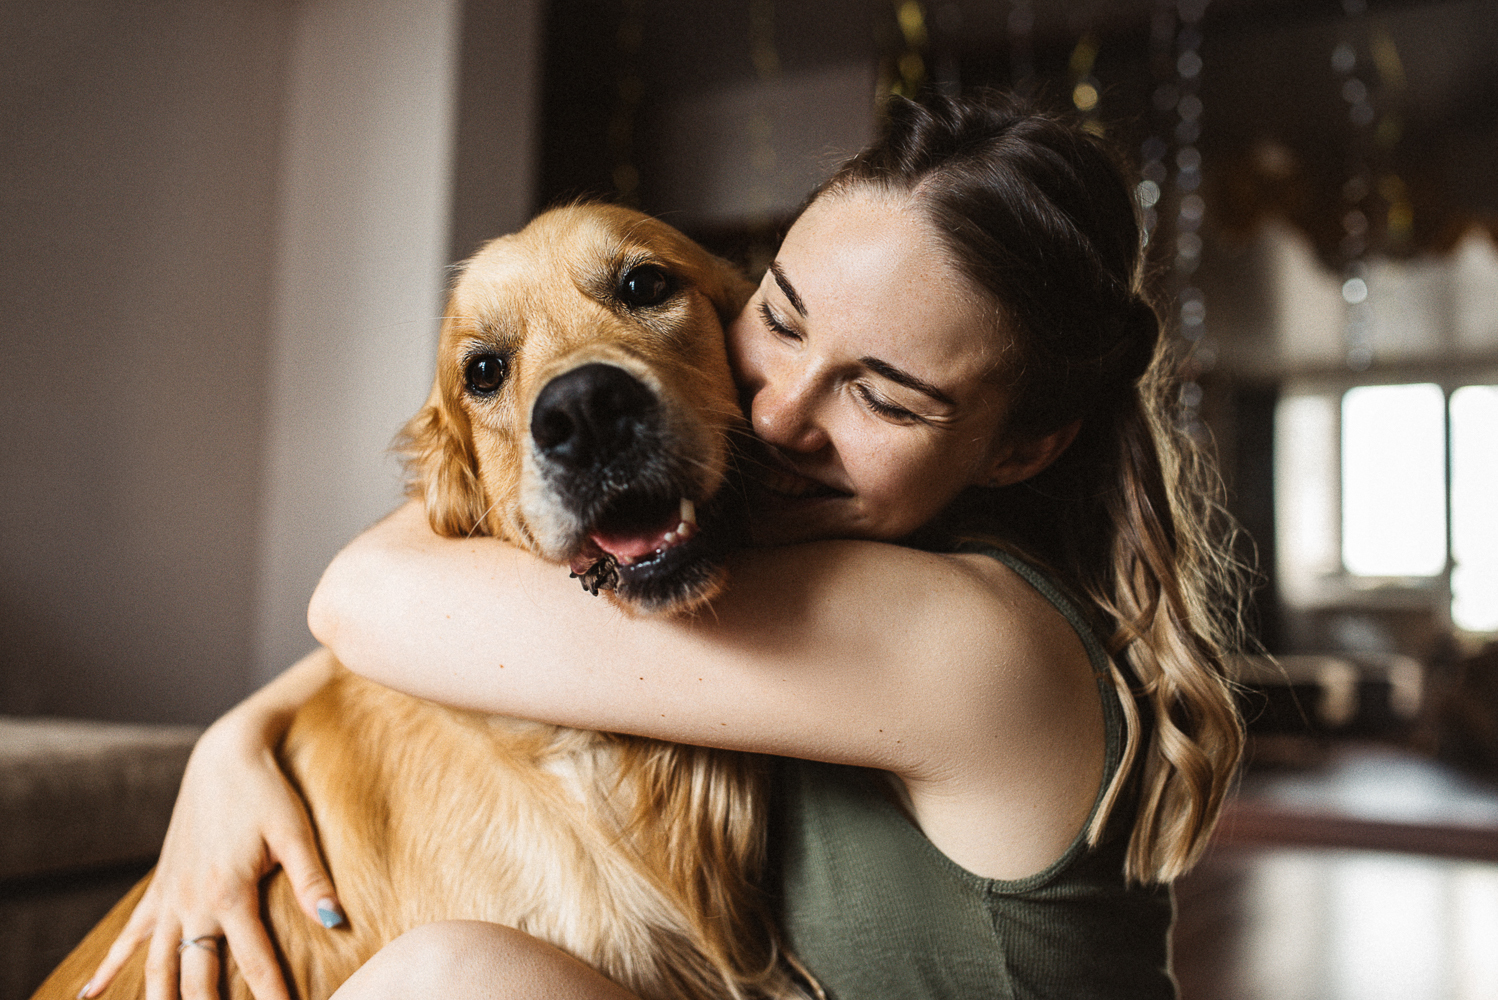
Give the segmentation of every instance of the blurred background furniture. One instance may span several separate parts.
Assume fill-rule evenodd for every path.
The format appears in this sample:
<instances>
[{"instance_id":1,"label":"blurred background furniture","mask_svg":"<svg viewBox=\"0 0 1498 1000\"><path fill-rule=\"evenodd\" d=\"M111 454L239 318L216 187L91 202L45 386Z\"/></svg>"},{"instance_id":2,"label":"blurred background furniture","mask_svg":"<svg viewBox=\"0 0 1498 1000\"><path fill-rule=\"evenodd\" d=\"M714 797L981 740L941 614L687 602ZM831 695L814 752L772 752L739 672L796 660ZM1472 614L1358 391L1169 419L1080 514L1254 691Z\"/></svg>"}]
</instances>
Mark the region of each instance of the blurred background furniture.
<instances>
[{"instance_id":1,"label":"blurred background furniture","mask_svg":"<svg viewBox=\"0 0 1498 1000\"><path fill-rule=\"evenodd\" d=\"M68 719L0 717L0 960L0 1000L23 1000L99 918L147 871L157 857L186 761L200 730L194 726L121 724Z\"/></svg>"}]
</instances>

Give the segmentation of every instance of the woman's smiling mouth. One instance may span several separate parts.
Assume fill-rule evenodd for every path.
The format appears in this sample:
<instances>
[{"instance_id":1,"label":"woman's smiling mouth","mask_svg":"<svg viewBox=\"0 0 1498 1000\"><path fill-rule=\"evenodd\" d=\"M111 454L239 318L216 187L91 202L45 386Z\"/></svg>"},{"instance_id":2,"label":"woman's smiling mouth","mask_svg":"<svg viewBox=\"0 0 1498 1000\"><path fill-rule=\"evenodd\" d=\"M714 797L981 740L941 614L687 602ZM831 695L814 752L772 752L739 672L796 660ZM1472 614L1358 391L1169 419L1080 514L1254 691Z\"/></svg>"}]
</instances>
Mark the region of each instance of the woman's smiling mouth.
<instances>
[{"instance_id":1,"label":"woman's smiling mouth","mask_svg":"<svg viewBox=\"0 0 1498 1000\"><path fill-rule=\"evenodd\" d=\"M778 497L788 499L808 499L851 496L851 494L834 488L818 481L774 465L766 465L759 479L760 485L767 491Z\"/></svg>"}]
</instances>

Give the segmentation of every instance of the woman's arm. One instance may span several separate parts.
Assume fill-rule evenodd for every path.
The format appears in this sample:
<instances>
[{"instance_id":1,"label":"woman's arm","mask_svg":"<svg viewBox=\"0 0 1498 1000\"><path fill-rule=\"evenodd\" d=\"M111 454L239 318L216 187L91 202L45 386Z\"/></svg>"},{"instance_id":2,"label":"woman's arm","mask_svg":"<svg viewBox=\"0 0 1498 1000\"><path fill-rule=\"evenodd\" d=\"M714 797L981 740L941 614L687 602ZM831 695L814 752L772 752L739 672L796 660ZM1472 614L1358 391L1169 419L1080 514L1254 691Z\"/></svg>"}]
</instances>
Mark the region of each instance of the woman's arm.
<instances>
[{"instance_id":1,"label":"woman's arm","mask_svg":"<svg viewBox=\"0 0 1498 1000\"><path fill-rule=\"evenodd\" d=\"M189 964L177 950L179 939L223 934L257 1000L282 1000L289 996L259 914L258 882L278 864L284 868L307 917L333 927L342 919L334 888L320 858L302 802L281 773L273 751L298 708L332 676L332 658L323 650L306 657L215 722L198 741L189 760L160 857L149 888L83 993L92 997L104 989L140 944L148 940L147 997L157 1000L175 996L206 997L217 996L218 962L194 951Z\"/></svg>"},{"instance_id":2,"label":"woman's arm","mask_svg":"<svg viewBox=\"0 0 1498 1000\"><path fill-rule=\"evenodd\" d=\"M1038 719L1054 716L1055 684L1047 671L1030 668L1063 657L1086 662L1079 641L1055 612L1015 575L987 558L943 556L880 543L838 541L744 551L731 558L729 589L696 615L637 617L583 593L562 569L494 539L448 539L434 536L417 506L410 503L353 542L332 562L314 596L309 615L312 630L351 669L392 687L445 703L572 726L884 768L916 780L942 777L976 753L989 758L1032 746ZM999 761L973 761L976 771Z\"/></svg>"}]
</instances>

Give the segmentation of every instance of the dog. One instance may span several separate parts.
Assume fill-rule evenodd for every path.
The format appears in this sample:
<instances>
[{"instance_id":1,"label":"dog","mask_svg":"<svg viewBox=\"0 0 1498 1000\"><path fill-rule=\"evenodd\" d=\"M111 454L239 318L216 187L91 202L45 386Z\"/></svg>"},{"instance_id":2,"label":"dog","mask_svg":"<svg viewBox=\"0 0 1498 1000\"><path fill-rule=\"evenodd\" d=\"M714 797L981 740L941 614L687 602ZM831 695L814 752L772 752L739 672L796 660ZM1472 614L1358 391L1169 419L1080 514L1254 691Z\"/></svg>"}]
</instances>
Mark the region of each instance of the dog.
<instances>
[{"instance_id":1,"label":"dog","mask_svg":"<svg viewBox=\"0 0 1498 1000\"><path fill-rule=\"evenodd\" d=\"M278 751L283 767L304 796L348 919L344 929L312 929L279 870L262 884L263 911L294 998L325 998L384 944L415 926L442 919L474 919L511 925L559 946L646 1000L803 997L758 884L764 862L766 771L754 755L569 729L446 708L383 688L337 667L335 677L298 712ZM629 613L676 613L700 606L724 585L723 555L734 539L733 438L744 431L722 333L753 290L738 272L659 220L615 206L574 205L546 212L520 232L491 242L461 267L442 326L436 375L429 399L397 439L409 465L409 493L421 499L434 531L447 536L493 535L569 568L594 595L605 591ZM71 1000L101 960L148 883L140 883L42 985L34 1000ZM144 945L103 995L112 998L143 995ZM229 953L224 964L228 996L250 997Z\"/></svg>"}]
</instances>

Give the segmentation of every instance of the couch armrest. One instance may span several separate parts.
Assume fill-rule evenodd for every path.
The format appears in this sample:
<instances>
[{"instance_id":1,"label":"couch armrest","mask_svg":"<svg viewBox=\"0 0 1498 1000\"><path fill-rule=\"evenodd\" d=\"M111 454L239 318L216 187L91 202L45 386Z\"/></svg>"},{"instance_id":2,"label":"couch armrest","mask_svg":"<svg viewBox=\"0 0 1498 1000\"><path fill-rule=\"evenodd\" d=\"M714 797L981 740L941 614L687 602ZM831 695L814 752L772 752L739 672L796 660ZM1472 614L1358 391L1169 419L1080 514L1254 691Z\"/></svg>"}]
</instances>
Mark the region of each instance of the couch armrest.
<instances>
[{"instance_id":1,"label":"couch armrest","mask_svg":"<svg viewBox=\"0 0 1498 1000\"><path fill-rule=\"evenodd\" d=\"M159 853L186 760L201 730L193 726L117 724L85 720L0 717L0 831L0 881L149 860Z\"/></svg>"}]
</instances>

